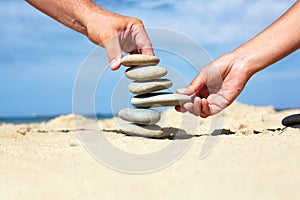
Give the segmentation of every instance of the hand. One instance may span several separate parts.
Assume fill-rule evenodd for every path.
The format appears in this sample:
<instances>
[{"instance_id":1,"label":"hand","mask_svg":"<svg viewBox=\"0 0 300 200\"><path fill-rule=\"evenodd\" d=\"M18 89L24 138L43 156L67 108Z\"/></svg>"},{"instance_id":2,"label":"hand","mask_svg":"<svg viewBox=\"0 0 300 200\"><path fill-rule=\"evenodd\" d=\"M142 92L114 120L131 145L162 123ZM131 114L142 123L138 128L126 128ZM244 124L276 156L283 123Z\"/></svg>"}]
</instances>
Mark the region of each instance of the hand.
<instances>
[{"instance_id":1,"label":"hand","mask_svg":"<svg viewBox=\"0 0 300 200\"><path fill-rule=\"evenodd\" d=\"M183 112L188 111L196 115L200 115L202 117L206 117L218 113L233 102L236 97L240 94L246 83L253 74L267 67L300 48L300 25L299 21L300 15L300 1L297 1L291 8L276 21L256 36L230 53L220 57L207 66L202 69L199 74L190 84L187 88L178 90L177 92L189 95L192 95L193 102L184 104L183 107L176 107L176 110Z\"/></svg>"},{"instance_id":2,"label":"hand","mask_svg":"<svg viewBox=\"0 0 300 200\"><path fill-rule=\"evenodd\" d=\"M187 94L192 96L193 101L185 104L182 107L178 106L176 108L177 111L184 112L188 111L193 114L198 115L204 118L217 113L221 111L233 102L234 100L240 93L249 79L253 75L247 71L244 65L233 63L233 56L228 54L219 58L203 68L198 75L186 88L177 90L177 93Z\"/></svg>"},{"instance_id":3,"label":"hand","mask_svg":"<svg viewBox=\"0 0 300 200\"><path fill-rule=\"evenodd\" d=\"M120 61L122 57L122 51L133 54L139 53L143 54L154 55L150 41L146 33L142 22L138 19L119 15L102 11L102 13L98 15L94 15L89 21L87 27L87 36L92 42L105 48L107 53L110 64L111 69L114 70L118 69L120 66Z\"/></svg>"},{"instance_id":4,"label":"hand","mask_svg":"<svg viewBox=\"0 0 300 200\"><path fill-rule=\"evenodd\" d=\"M106 49L111 69L115 70L120 67L120 60L122 56L122 50L128 53L138 53L154 55L150 41L146 33L142 22L138 19L115 14L107 11L98 6L91 0L46 0L42 1L38 0L27 0L27 2L48 15L67 26L87 36L92 42L105 48Z\"/></svg>"}]
</instances>

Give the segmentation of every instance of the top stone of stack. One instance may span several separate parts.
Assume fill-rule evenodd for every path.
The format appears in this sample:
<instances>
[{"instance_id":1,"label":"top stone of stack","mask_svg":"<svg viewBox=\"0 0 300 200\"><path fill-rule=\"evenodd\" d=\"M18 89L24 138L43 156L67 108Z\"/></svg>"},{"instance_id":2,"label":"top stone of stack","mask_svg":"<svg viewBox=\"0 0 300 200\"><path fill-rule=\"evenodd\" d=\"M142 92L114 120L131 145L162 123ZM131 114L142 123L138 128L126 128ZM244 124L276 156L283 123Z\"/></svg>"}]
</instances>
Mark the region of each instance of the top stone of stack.
<instances>
[{"instance_id":1,"label":"top stone of stack","mask_svg":"<svg viewBox=\"0 0 300 200\"><path fill-rule=\"evenodd\" d=\"M155 56L140 54L133 54L131 55L126 56L121 59L121 64L128 67L135 66L155 65L157 65L159 63L160 59Z\"/></svg>"}]
</instances>

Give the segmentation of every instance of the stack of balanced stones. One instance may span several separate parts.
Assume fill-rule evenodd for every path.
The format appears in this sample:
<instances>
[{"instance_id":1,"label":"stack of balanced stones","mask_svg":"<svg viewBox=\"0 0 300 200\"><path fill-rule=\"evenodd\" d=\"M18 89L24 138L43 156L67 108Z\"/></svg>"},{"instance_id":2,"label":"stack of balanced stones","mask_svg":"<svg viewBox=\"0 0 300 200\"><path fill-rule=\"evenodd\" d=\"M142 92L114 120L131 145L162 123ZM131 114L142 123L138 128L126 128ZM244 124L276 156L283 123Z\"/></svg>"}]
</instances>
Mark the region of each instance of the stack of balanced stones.
<instances>
[{"instance_id":1,"label":"stack of balanced stones","mask_svg":"<svg viewBox=\"0 0 300 200\"><path fill-rule=\"evenodd\" d=\"M157 65L160 60L154 56L138 54L124 56L121 61L121 64L129 68L125 72L125 76L133 81L128 88L131 93L136 94L131 100L131 104L136 108L125 108L119 111L118 116L122 119L132 123L120 125L120 129L125 133L130 135L134 135L159 138L164 136L164 133L161 127L155 124L161 119L160 113L154 109L150 109L150 107L173 106L180 105L191 101L191 97L186 95L163 92L157 92L157 91L170 88L173 84L171 80L163 78L167 73L167 69Z\"/></svg>"}]
</instances>

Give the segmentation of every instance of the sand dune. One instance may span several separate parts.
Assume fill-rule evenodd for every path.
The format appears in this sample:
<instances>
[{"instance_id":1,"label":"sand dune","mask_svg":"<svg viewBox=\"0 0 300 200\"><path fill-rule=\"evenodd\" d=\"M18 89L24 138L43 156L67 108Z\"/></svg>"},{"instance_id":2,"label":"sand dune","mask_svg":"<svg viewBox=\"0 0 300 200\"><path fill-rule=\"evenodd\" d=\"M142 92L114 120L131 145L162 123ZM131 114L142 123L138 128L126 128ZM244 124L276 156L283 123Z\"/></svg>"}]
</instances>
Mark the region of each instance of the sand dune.
<instances>
[{"instance_id":1,"label":"sand dune","mask_svg":"<svg viewBox=\"0 0 300 200\"><path fill-rule=\"evenodd\" d=\"M300 195L298 187L300 183L300 129L294 128L285 128L281 125L281 121L285 116L296 113L300 113L300 110L289 110L277 112L271 107L257 107L234 103L226 111L221 121L221 130L215 132L215 136L208 136L210 128L214 126L215 121L210 118L203 119L187 114L182 115L173 110L169 110L163 114L163 120L160 125L168 128L168 132L176 134L162 139L153 139L138 137L134 137L112 132L103 132L94 129L96 123L101 128L115 129L120 120L116 118L99 121L90 120L80 116L73 115L61 116L46 123L34 124L0 124L0 199L197 199L298 199ZM96 160L91 150L85 147L86 143L70 145L79 138L79 133L105 137L112 145L123 151L135 154L147 155L154 152L158 152L174 142L190 142L188 148L176 162L152 173L133 174L116 171ZM216 141L210 153L204 159L199 159L200 152L208 137ZM179 129L183 132L176 133Z\"/></svg>"}]
</instances>

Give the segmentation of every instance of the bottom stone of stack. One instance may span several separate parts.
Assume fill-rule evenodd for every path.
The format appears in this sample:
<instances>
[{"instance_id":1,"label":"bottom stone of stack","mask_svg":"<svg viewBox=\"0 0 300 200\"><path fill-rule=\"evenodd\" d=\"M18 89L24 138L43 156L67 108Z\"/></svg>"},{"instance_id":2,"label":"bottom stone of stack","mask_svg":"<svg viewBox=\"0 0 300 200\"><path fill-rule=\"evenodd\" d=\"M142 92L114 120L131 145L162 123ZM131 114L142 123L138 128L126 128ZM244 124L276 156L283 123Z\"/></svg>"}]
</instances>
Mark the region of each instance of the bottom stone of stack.
<instances>
[{"instance_id":1,"label":"bottom stone of stack","mask_svg":"<svg viewBox=\"0 0 300 200\"><path fill-rule=\"evenodd\" d=\"M161 138L164 136L164 133L161 127L157 125L151 125L143 126L130 123L128 124L123 124L119 125L119 127L124 134L130 135L146 137Z\"/></svg>"}]
</instances>

